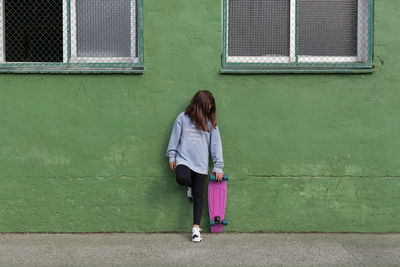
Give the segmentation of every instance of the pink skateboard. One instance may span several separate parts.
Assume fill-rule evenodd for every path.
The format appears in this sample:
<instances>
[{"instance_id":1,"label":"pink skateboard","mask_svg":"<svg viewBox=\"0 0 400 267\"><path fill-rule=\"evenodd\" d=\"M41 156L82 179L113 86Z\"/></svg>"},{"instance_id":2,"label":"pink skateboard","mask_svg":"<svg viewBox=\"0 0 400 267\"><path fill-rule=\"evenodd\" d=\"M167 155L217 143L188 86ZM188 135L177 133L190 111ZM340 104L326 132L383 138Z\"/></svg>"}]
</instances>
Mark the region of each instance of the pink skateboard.
<instances>
[{"instance_id":1,"label":"pink skateboard","mask_svg":"<svg viewBox=\"0 0 400 267\"><path fill-rule=\"evenodd\" d=\"M227 186L226 182L228 179L228 175L224 174L222 181L216 181L215 172L209 176L208 195L208 200L209 212L211 231L213 233L221 233L223 229L223 225L227 225L229 221L224 218L225 214L226 202L227 190Z\"/></svg>"}]
</instances>

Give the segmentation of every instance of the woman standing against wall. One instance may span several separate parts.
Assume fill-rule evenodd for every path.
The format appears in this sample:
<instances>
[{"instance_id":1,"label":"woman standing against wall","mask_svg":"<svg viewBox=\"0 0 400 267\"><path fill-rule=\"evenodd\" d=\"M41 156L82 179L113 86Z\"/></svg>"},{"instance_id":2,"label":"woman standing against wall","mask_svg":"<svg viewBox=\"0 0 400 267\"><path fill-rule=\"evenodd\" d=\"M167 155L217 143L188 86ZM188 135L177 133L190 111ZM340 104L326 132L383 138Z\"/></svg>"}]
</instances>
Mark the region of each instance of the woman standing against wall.
<instances>
[{"instance_id":1,"label":"woman standing against wall","mask_svg":"<svg viewBox=\"0 0 400 267\"><path fill-rule=\"evenodd\" d=\"M221 180L223 176L223 171L222 169L224 165L222 151L222 145L218 126L216 120L216 109L215 100L211 92L207 90L201 90L195 94L186 110L178 115L174 124L166 154L169 158L169 168L176 173L176 179L179 185L187 187L187 192L188 198L193 200L193 217L192 242L200 242L202 239L200 232L200 223L204 201L203 194L204 181L208 174L209 170L209 154L211 153L214 165L213 170L216 174L216 179Z\"/></svg>"}]
</instances>

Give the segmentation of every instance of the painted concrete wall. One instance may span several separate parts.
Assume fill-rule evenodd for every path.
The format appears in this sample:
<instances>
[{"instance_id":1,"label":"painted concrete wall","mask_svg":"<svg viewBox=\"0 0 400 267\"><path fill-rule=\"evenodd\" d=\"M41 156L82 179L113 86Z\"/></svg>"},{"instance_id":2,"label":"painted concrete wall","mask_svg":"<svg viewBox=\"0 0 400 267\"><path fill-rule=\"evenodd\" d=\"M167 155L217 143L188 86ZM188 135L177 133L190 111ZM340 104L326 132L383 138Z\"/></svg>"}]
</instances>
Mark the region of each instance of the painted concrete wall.
<instances>
[{"instance_id":1,"label":"painted concrete wall","mask_svg":"<svg viewBox=\"0 0 400 267\"><path fill-rule=\"evenodd\" d=\"M227 211L231 231L372 231L377 232L400 231L400 101L399 54L400 32L399 22L400 0L377 0L375 4L375 72L370 75L220 75L220 1L146 0L144 6L145 73L141 75L54 75L0 74L0 231L58 231L62 232L101 231L189 231L192 221L192 210L184 189L176 184L173 172L169 170L165 153L174 119L185 108L193 94L200 89L210 89L216 97L218 111L217 116L222 138L226 173L230 174ZM202 227L208 229L207 205L205 206Z\"/></svg>"}]
</instances>

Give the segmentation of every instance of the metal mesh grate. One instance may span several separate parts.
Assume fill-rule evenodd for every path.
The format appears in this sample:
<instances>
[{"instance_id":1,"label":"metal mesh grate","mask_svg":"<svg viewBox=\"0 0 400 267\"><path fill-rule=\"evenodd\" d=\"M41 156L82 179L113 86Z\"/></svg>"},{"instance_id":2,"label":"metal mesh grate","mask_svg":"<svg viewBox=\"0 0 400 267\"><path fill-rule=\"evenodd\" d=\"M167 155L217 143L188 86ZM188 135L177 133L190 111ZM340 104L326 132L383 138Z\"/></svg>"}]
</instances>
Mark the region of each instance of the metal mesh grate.
<instances>
[{"instance_id":1,"label":"metal mesh grate","mask_svg":"<svg viewBox=\"0 0 400 267\"><path fill-rule=\"evenodd\" d=\"M76 37L77 41L77 57L130 57L131 49L130 30L131 32L130 10L131 0L87 0L85 1L77 1L77 10L76 15L77 33Z\"/></svg>"},{"instance_id":2,"label":"metal mesh grate","mask_svg":"<svg viewBox=\"0 0 400 267\"><path fill-rule=\"evenodd\" d=\"M63 47L62 32L62 0L51 1L51 5L48 0L34 0L30 1L22 0L4 0L4 13L5 17L4 26L5 30L4 35L5 51L6 49L5 60L8 62L62 62L63 58L62 47Z\"/></svg>"},{"instance_id":3,"label":"metal mesh grate","mask_svg":"<svg viewBox=\"0 0 400 267\"><path fill-rule=\"evenodd\" d=\"M298 32L299 54L302 55L325 56L357 56L357 20L358 0L299 0Z\"/></svg>"},{"instance_id":4,"label":"metal mesh grate","mask_svg":"<svg viewBox=\"0 0 400 267\"><path fill-rule=\"evenodd\" d=\"M139 15L141 16L141 0L29 0L0 0L0 70L5 69L57 69L88 70L105 69L109 70L116 69L130 70L142 68L141 26Z\"/></svg>"},{"instance_id":5,"label":"metal mesh grate","mask_svg":"<svg viewBox=\"0 0 400 267\"><path fill-rule=\"evenodd\" d=\"M354 67L365 65L372 66L372 50L369 46L372 42L372 21L370 11L372 7L372 0L223 0L224 4L223 15L224 31L223 66L251 68L252 64L258 68L264 65L269 68L287 66L291 68L302 67L337 67L341 68Z\"/></svg>"},{"instance_id":6,"label":"metal mesh grate","mask_svg":"<svg viewBox=\"0 0 400 267\"><path fill-rule=\"evenodd\" d=\"M289 56L289 37L290 15L290 0L272 0L268 1L262 0L230 0L228 12L229 16L228 21L228 30L229 56L246 57L263 56L268 55Z\"/></svg>"}]
</instances>

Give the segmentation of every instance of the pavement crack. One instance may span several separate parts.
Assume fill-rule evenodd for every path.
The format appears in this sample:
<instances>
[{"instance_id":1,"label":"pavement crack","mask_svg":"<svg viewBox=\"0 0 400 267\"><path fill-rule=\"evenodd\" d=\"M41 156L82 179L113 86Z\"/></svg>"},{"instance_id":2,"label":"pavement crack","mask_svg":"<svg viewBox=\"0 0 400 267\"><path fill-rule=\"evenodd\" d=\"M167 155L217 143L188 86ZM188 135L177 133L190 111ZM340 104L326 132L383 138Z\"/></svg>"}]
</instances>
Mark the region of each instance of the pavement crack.
<instances>
[{"instance_id":1,"label":"pavement crack","mask_svg":"<svg viewBox=\"0 0 400 267\"><path fill-rule=\"evenodd\" d=\"M359 260L354 254L335 237L335 235L330 234L331 237L333 237L333 239L341 245L353 258L357 260L358 263L365 267L366 265Z\"/></svg>"}]
</instances>

